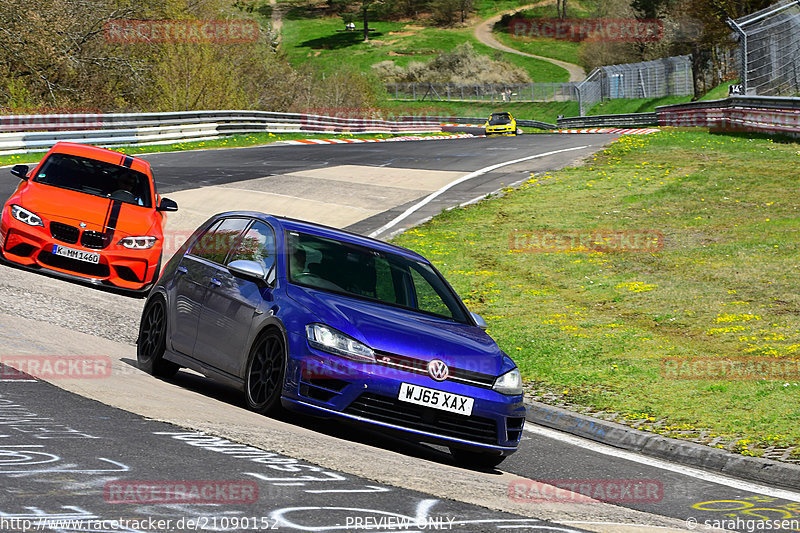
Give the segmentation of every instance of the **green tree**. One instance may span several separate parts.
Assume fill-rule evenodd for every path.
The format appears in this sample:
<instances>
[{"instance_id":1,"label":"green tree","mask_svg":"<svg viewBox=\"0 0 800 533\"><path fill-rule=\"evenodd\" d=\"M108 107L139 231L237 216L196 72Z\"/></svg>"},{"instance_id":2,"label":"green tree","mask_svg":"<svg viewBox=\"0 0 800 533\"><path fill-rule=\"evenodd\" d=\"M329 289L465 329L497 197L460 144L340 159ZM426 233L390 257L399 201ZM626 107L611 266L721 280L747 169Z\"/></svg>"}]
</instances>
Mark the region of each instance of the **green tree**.
<instances>
[{"instance_id":1,"label":"green tree","mask_svg":"<svg viewBox=\"0 0 800 533\"><path fill-rule=\"evenodd\" d=\"M472 10L474 5L473 0L434 0L431 4L434 19L437 24L447 26L452 25L457 22L464 23Z\"/></svg>"},{"instance_id":2,"label":"green tree","mask_svg":"<svg viewBox=\"0 0 800 533\"><path fill-rule=\"evenodd\" d=\"M681 14L703 30L681 43L675 43L674 51L678 53L688 53L692 55L695 97L699 97L723 81L718 73L725 71L722 63L725 57L724 50L733 48L734 44L730 38L731 30L727 23L727 19L736 19L769 6L773 0L681 0L674 3L671 10L675 14Z\"/></svg>"},{"instance_id":3,"label":"green tree","mask_svg":"<svg viewBox=\"0 0 800 533\"><path fill-rule=\"evenodd\" d=\"M567 19L567 0L557 0L556 2L557 14L558 18L563 19Z\"/></svg>"},{"instance_id":4,"label":"green tree","mask_svg":"<svg viewBox=\"0 0 800 533\"><path fill-rule=\"evenodd\" d=\"M329 5L341 15L345 16L355 14L361 19L363 26L363 38L364 42L369 41L369 21L375 19L382 12L391 6L390 0L329 0Z\"/></svg>"}]
</instances>

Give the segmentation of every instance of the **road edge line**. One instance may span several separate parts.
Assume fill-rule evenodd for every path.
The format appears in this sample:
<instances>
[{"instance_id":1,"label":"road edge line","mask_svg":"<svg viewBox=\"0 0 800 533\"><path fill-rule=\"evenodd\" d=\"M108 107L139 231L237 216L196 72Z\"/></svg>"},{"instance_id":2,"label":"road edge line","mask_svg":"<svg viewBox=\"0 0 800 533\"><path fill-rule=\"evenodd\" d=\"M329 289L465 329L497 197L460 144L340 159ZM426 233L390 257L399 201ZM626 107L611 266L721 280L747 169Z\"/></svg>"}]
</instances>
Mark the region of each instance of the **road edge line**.
<instances>
[{"instance_id":1,"label":"road edge line","mask_svg":"<svg viewBox=\"0 0 800 533\"><path fill-rule=\"evenodd\" d=\"M402 213L382 226L367 235L369 237L374 238L388 230L451 188L464 182L502 167L530 160L566 152L584 149L591 145L586 145L547 152L513 160L502 162L479 169L447 184L438 190L430 194L415 204L409 207Z\"/></svg>"},{"instance_id":2,"label":"road edge line","mask_svg":"<svg viewBox=\"0 0 800 533\"><path fill-rule=\"evenodd\" d=\"M792 490L800 490L800 466L768 459L744 456L692 442L685 441L631 428L618 423L600 419L558 407L525 399L527 409L526 420L531 423L610 446L634 452L666 461L699 468L755 482L777 485Z\"/></svg>"}]
</instances>

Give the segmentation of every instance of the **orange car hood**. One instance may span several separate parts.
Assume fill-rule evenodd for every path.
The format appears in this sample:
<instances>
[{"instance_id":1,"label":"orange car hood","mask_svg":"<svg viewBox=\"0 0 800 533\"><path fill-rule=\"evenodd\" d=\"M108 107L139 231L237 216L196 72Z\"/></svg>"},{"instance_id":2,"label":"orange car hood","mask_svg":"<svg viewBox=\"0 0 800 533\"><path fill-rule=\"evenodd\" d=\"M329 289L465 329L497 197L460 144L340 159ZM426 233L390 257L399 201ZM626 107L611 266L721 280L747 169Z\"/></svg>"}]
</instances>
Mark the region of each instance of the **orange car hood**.
<instances>
[{"instance_id":1,"label":"orange car hood","mask_svg":"<svg viewBox=\"0 0 800 533\"><path fill-rule=\"evenodd\" d=\"M48 219L77 226L81 223L86 223L86 229L102 232L106 230L107 219L113 200L84 193L33 183L21 193L22 206ZM156 222L156 214L154 210L122 202L115 228L116 232L131 235L148 235Z\"/></svg>"}]
</instances>

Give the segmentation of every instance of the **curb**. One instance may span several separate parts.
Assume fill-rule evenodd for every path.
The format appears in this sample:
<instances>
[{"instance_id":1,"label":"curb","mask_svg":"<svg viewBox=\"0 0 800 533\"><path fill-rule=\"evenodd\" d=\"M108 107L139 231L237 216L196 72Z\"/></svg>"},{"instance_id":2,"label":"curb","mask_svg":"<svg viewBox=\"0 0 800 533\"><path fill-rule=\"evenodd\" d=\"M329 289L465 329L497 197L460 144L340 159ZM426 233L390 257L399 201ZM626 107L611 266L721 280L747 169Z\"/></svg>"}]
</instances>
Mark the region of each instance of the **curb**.
<instances>
[{"instance_id":1,"label":"curb","mask_svg":"<svg viewBox=\"0 0 800 533\"><path fill-rule=\"evenodd\" d=\"M416 136L404 136L388 138L368 139L355 138L351 139L338 139L334 138L328 139L315 139L293 140L277 141L272 144L293 145L319 145L342 144L367 143L376 142L392 142L415 141L442 140L470 138L477 137L471 134L453 134L451 135L427 136L428 137Z\"/></svg>"},{"instance_id":2,"label":"curb","mask_svg":"<svg viewBox=\"0 0 800 533\"><path fill-rule=\"evenodd\" d=\"M614 134L633 135L646 135L662 131L657 128L583 128L581 129L561 129L553 130L547 133L556 133L567 134L586 133Z\"/></svg>"},{"instance_id":3,"label":"curb","mask_svg":"<svg viewBox=\"0 0 800 533\"><path fill-rule=\"evenodd\" d=\"M602 420L561 408L525 399L527 409L526 420L532 423L595 441L600 443L668 461L721 473L740 478L800 490L800 466L762 458L743 456L703 445L671 438L631 428L618 423Z\"/></svg>"}]
</instances>

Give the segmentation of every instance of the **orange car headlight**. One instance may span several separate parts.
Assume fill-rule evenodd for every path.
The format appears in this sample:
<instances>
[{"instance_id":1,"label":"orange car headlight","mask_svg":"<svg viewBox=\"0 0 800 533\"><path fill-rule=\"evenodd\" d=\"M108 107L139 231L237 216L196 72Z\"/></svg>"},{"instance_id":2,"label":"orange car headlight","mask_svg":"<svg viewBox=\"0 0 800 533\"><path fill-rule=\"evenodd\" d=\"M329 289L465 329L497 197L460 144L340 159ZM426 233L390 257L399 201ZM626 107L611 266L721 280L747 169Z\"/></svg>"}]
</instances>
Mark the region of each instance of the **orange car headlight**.
<instances>
[{"instance_id":1,"label":"orange car headlight","mask_svg":"<svg viewBox=\"0 0 800 533\"><path fill-rule=\"evenodd\" d=\"M43 221L38 215L16 204L11 204L11 215L17 220L31 226L43 226Z\"/></svg>"},{"instance_id":2,"label":"orange car headlight","mask_svg":"<svg viewBox=\"0 0 800 533\"><path fill-rule=\"evenodd\" d=\"M117 243L129 249L147 249L151 248L155 245L157 238L153 236L134 236L130 237L125 237Z\"/></svg>"}]
</instances>

